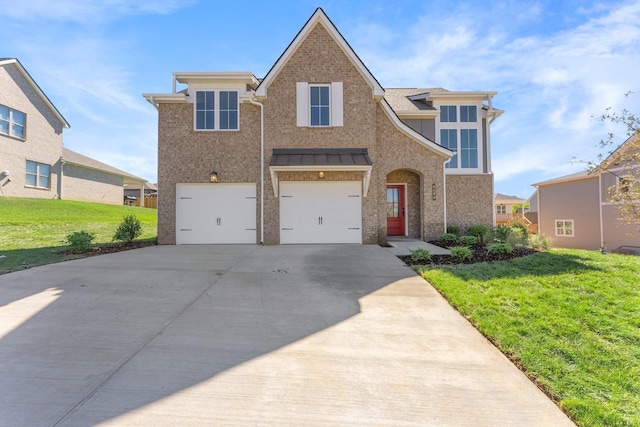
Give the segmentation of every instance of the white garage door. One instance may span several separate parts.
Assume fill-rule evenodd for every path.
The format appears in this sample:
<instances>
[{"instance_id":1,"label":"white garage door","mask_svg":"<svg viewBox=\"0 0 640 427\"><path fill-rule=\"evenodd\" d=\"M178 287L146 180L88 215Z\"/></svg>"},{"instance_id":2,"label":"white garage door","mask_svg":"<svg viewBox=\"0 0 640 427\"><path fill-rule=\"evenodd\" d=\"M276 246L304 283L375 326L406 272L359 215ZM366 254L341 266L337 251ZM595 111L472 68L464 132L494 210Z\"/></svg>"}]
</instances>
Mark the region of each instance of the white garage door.
<instances>
[{"instance_id":1,"label":"white garage door","mask_svg":"<svg viewBox=\"0 0 640 427\"><path fill-rule=\"evenodd\" d=\"M176 244L205 244L256 243L256 184L226 184L218 183L216 184L176 184Z\"/></svg>"},{"instance_id":2,"label":"white garage door","mask_svg":"<svg viewBox=\"0 0 640 427\"><path fill-rule=\"evenodd\" d=\"M280 182L280 240L282 244L309 243L362 243L362 206L361 189L362 183L358 181L341 181L339 182Z\"/></svg>"}]
</instances>

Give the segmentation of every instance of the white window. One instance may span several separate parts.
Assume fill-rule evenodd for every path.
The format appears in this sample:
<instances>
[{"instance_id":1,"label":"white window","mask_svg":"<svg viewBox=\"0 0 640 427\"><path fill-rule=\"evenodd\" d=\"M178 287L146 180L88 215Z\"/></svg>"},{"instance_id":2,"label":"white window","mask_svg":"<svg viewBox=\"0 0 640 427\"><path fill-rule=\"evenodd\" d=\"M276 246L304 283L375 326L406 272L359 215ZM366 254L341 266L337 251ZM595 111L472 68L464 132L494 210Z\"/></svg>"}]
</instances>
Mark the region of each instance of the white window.
<instances>
[{"instance_id":1,"label":"white window","mask_svg":"<svg viewBox=\"0 0 640 427\"><path fill-rule=\"evenodd\" d=\"M574 237L574 220L555 220L555 235L565 237Z\"/></svg>"},{"instance_id":2,"label":"white window","mask_svg":"<svg viewBox=\"0 0 640 427\"><path fill-rule=\"evenodd\" d=\"M456 153L451 159L450 161L446 163L445 168L458 168L458 158L457 129L440 129L440 145L444 147L448 148Z\"/></svg>"},{"instance_id":3,"label":"white window","mask_svg":"<svg viewBox=\"0 0 640 427\"><path fill-rule=\"evenodd\" d=\"M448 106L444 105L446 106L440 106L440 122L457 122L457 107L455 106Z\"/></svg>"},{"instance_id":4,"label":"white window","mask_svg":"<svg viewBox=\"0 0 640 427\"><path fill-rule=\"evenodd\" d=\"M506 214L506 205L497 205L496 208L496 213L499 214Z\"/></svg>"},{"instance_id":5,"label":"white window","mask_svg":"<svg viewBox=\"0 0 640 427\"><path fill-rule=\"evenodd\" d=\"M0 104L0 133L12 136L21 139L25 139L26 114Z\"/></svg>"},{"instance_id":6,"label":"white window","mask_svg":"<svg viewBox=\"0 0 640 427\"><path fill-rule=\"evenodd\" d=\"M333 82L329 84L319 84L304 82L296 82L297 126L302 127L332 127L343 126L343 82Z\"/></svg>"},{"instance_id":7,"label":"white window","mask_svg":"<svg viewBox=\"0 0 640 427\"><path fill-rule=\"evenodd\" d=\"M477 107L475 106L460 106L460 122L477 122Z\"/></svg>"},{"instance_id":8,"label":"white window","mask_svg":"<svg viewBox=\"0 0 640 427\"><path fill-rule=\"evenodd\" d=\"M239 130L239 116L238 91L219 91L207 90L205 91L196 91L195 114L195 123L194 125L196 130Z\"/></svg>"},{"instance_id":9,"label":"white window","mask_svg":"<svg viewBox=\"0 0 640 427\"><path fill-rule=\"evenodd\" d=\"M50 188L50 165L45 164L26 160L26 186L40 188Z\"/></svg>"}]
</instances>

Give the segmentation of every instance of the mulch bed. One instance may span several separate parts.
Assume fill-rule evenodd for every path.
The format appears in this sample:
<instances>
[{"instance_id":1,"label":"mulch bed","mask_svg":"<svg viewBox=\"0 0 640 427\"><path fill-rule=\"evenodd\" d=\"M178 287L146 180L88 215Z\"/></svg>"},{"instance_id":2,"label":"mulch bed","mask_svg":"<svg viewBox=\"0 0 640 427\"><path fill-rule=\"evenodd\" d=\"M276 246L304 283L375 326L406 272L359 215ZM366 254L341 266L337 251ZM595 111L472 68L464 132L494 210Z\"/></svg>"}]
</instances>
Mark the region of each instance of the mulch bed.
<instances>
[{"instance_id":1,"label":"mulch bed","mask_svg":"<svg viewBox=\"0 0 640 427\"><path fill-rule=\"evenodd\" d=\"M468 264L473 264L483 262L505 261L534 254L539 252L533 249L520 247L514 248L512 254L496 254L488 253L486 248L477 247L471 248L473 255L471 259L462 261L455 259L450 255L431 255L431 262L414 262L410 256L398 256L407 266L421 265L445 265ZM430 241L429 243L445 248L449 248L445 243L437 241Z\"/></svg>"},{"instance_id":2,"label":"mulch bed","mask_svg":"<svg viewBox=\"0 0 640 427\"><path fill-rule=\"evenodd\" d=\"M117 243L97 246L93 246L85 250L71 249L62 251L59 253L65 255L76 254L80 254L86 257L113 253L157 245L155 241L135 241L130 243Z\"/></svg>"}]
</instances>

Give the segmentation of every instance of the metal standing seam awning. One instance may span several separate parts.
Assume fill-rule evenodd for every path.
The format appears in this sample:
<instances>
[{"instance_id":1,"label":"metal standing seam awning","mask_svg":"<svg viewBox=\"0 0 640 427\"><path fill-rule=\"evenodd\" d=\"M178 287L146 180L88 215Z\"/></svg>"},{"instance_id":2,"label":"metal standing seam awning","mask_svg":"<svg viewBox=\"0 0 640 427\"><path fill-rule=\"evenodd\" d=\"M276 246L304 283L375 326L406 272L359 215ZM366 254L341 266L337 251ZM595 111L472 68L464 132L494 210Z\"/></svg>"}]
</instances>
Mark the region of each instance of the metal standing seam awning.
<instances>
[{"instance_id":1,"label":"metal standing seam awning","mask_svg":"<svg viewBox=\"0 0 640 427\"><path fill-rule=\"evenodd\" d=\"M372 162L368 155L368 150L364 148L311 149L283 149L273 149L273 153L269 167L274 193L278 198L278 172L338 171L358 171L364 173L362 191L365 198L367 194L371 176Z\"/></svg>"}]
</instances>

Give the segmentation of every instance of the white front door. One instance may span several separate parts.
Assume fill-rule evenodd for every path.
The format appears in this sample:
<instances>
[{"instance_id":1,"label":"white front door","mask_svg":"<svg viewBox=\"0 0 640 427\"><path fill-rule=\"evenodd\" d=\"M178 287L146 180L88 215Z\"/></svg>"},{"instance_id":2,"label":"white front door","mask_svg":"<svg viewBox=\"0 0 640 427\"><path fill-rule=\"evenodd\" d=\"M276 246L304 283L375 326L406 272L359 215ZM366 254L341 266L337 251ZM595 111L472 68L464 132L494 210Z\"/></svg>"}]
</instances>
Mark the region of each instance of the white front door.
<instances>
[{"instance_id":1,"label":"white front door","mask_svg":"<svg viewBox=\"0 0 640 427\"><path fill-rule=\"evenodd\" d=\"M358 181L337 181L321 182L288 181L280 183L280 242L284 244L307 243L362 243L362 183Z\"/></svg>"},{"instance_id":2,"label":"white front door","mask_svg":"<svg viewBox=\"0 0 640 427\"><path fill-rule=\"evenodd\" d=\"M176 244L205 244L256 243L256 185L252 183L228 184L184 184L176 184Z\"/></svg>"}]
</instances>

